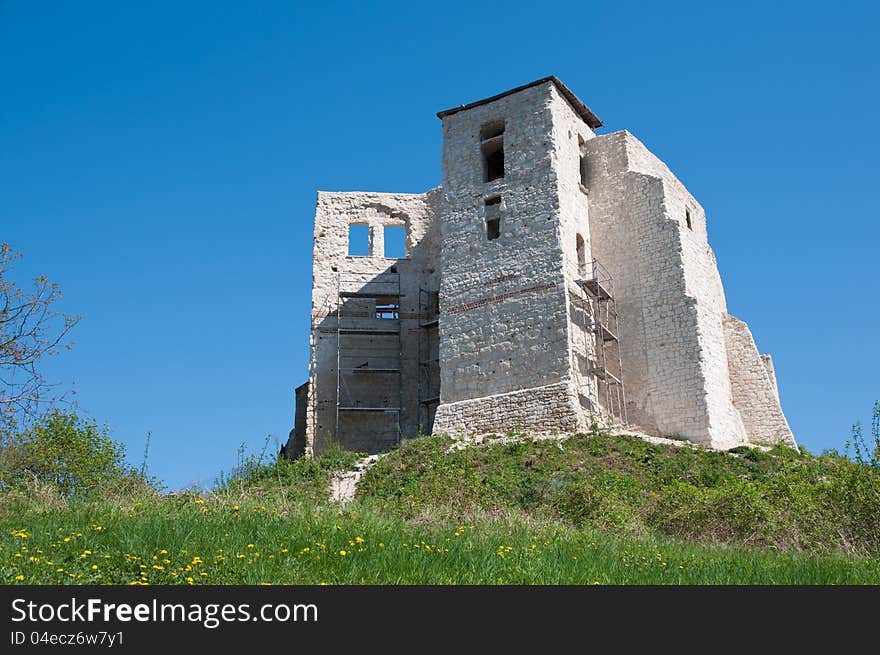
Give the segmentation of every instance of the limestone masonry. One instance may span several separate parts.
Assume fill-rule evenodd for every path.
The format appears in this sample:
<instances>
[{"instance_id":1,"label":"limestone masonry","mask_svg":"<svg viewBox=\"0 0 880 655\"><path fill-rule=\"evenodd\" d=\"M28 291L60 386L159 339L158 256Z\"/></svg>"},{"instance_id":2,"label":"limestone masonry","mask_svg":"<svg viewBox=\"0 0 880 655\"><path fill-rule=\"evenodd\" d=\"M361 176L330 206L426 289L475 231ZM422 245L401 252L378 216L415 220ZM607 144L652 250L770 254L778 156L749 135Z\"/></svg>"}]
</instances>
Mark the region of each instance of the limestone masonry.
<instances>
[{"instance_id":1,"label":"limestone masonry","mask_svg":"<svg viewBox=\"0 0 880 655\"><path fill-rule=\"evenodd\" d=\"M707 235L704 209L662 162L628 131L595 135L602 122L555 77L549 77L481 101L438 113L443 129L442 186L422 194L319 192L315 216L310 370L308 382L297 389L295 426L285 450L289 456L320 452L333 441L348 449L377 453L419 433L478 434L516 430L543 433L585 431L593 424L622 425L651 435L680 437L719 449L750 443L796 445L781 407L771 358L759 353L747 324L727 314L723 288Z\"/></svg>"}]
</instances>

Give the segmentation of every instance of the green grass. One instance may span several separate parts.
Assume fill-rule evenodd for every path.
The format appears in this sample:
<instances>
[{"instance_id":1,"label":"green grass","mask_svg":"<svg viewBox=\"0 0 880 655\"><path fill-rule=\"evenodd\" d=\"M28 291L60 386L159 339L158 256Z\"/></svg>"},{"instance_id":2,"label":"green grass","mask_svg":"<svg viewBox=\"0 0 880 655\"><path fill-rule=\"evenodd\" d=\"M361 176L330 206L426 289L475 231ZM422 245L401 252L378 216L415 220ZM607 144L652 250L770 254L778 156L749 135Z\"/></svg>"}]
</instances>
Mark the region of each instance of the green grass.
<instances>
[{"instance_id":1,"label":"green grass","mask_svg":"<svg viewBox=\"0 0 880 655\"><path fill-rule=\"evenodd\" d=\"M251 459L209 492L167 496L120 487L114 497L63 498L45 484L0 493L0 584L642 584L880 584L880 469L832 454L818 457L784 448L765 451L743 448L727 454L682 447L652 445L639 439L588 434L561 441L530 440L450 450L451 441L440 437L415 438L381 459L361 480L356 501L344 508L327 503L330 471L353 467L359 455L333 450L317 459L265 464Z\"/></svg>"},{"instance_id":2,"label":"green grass","mask_svg":"<svg viewBox=\"0 0 880 655\"><path fill-rule=\"evenodd\" d=\"M576 528L557 522L537 522L519 517L482 517L466 524L441 520L411 522L359 505L348 511L310 505L280 509L250 501L240 504L183 495L176 499L153 500L128 506L105 503L55 509L0 518L0 584L261 584L850 584L880 584L880 562L872 560L696 545L655 538L637 539L607 536L594 530Z\"/></svg>"},{"instance_id":3,"label":"green grass","mask_svg":"<svg viewBox=\"0 0 880 655\"><path fill-rule=\"evenodd\" d=\"M651 444L635 437L614 437L597 434L580 434L563 441L530 440L449 450L450 440L433 436L409 441L383 459L364 476L357 490L360 498L396 515L410 517L428 511L454 517L476 512L517 512L621 535L656 535L706 543L723 543L825 553L840 552L855 556L880 556L880 468L856 463L834 454L817 457L781 446L767 452L743 447L733 453Z\"/></svg>"}]
</instances>

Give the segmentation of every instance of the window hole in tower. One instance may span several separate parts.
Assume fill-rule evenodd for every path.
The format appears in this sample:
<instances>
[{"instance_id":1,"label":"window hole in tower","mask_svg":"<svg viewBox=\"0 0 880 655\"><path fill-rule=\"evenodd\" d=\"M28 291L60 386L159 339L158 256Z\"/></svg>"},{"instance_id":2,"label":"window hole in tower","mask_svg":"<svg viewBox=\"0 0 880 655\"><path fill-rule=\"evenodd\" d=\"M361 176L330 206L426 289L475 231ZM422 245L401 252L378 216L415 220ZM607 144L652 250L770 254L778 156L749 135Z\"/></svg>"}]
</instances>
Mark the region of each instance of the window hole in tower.
<instances>
[{"instance_id":1,"label":"window hole in tower","mask_svg":"<svg viewBox=\"0 0 880 655\"><path fill-rule=\"evenodd\" d=\"M495 121L483 125L480 130L481 150L483 161L484 182L490 182L504 177L504 156L503 137L505 125L503 121Z\"/></svg>"},{"instance_id":2,"label":"window hole in tower","mask_svg":"<svg viewBox=\"0 0 880 655\"><path fill-rule=\"evenodd\" d=\"M406 258L406 229L402 226L383 226L384 246L384 257L398 259Z\"/></svg>"},{"instance_id":3,"label":"window hole in tower","mask_svg":"<svg viewBox=\"0 0 880 655\"><path fill-rule=\"evenodd\" d=\"M350 224L348 234L348 256L365 257L370 256L370 227L365 224Z\"/></svg>"}]
</instances>

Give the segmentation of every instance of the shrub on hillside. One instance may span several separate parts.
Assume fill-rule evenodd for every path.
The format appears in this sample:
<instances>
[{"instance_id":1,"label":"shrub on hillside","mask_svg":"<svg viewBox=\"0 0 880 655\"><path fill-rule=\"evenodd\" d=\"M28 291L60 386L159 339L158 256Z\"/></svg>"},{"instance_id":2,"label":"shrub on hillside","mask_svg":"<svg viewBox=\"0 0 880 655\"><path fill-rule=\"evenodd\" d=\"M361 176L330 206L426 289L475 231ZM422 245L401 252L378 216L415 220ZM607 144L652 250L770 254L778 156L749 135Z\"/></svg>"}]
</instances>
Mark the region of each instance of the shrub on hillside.
<instances>
[{"instance_id":1,"label":"shrub on hillside","mask_svg":"<svg viewBox=\"0 0 880 655\"><path fill-rule=\"evenodd\" d=\"M54 409L24 431L8 427L0 436L0 490L19 490L37 485L53 488L64 497L92 495L113 491L143 489L149 485L142 475L125 465L125 447L112 439L106 427L99 427L96 421Z\"/></svg>"},{"instance_id":2,"label":"shrub on hillside","mask_svg":"<svg viewBox=\"0 0 880 655\"><path fill-rule=\"evenodd\" d=\"M647 509L646 522L661 533L683 539L705 541L714 541L747 545L768 545L773 528L773 508L764 495L761 485L747 480L732 479L713 487L697 486L687 482L673 482L663 486L655 496L655 500Z\"/></svg>"},{"instance_id":3,"label":"shrub on hillside","mask_svg":"<svg viewBox=\"0 0 880 655\"><path fill-rule=\"evenodd\" d=\"M634 517L629 507L617 497L598 487L591 480L584 480L567 486L556 496L552 503L553 513L558 517L579 527L594 526L615 533L625 532L633 527Z\"/></svg>"}]
</instances>

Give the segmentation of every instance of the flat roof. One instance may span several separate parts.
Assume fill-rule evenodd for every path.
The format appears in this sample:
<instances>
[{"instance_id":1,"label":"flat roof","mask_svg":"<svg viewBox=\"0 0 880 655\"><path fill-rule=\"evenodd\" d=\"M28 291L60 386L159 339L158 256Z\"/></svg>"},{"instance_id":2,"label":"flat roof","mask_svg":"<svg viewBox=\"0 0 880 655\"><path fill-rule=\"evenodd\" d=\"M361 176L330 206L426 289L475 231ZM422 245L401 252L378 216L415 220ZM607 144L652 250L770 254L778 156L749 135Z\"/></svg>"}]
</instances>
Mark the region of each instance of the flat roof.
<instances>
[{"instance_id":1,"label":"flat roof","mask_svg":"<svg viewBox=\"0 0 880 655\"><path fill-rule=\"evenodd\" d=\"M555 76L549 76L509 90L494 96L454 108L438 112L437 115L441 120L450 115L495 101L523 90L549 82L553 83L561 94L571 105L590 128L594 129L603 125L602 121Z\"/></svg>"}]
</instances>

